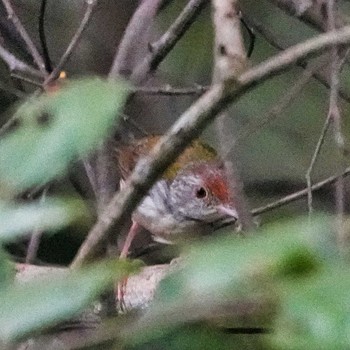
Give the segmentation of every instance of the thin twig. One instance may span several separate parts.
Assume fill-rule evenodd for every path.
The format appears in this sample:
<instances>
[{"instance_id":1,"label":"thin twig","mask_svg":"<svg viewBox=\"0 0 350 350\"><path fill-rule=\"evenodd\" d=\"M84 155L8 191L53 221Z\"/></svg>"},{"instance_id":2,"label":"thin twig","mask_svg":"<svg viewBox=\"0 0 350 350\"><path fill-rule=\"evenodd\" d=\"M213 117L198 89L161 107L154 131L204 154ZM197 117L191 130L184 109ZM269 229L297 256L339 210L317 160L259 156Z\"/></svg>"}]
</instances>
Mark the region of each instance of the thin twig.
<instances>
[{"instance_id":1,"label":"thin twig","mask_svg":"<svg viewBox=\"0 0 350 350\"><path fill-rule=\"evenodd\" d=\"M137 8L128 24L123 37L118 47L109 75L109 79L116 79L119 75L124 76L130 75L134 68L132 65L133 63L132 56L140 49L138 48L146 43L140 43L140 38L144 39L144 34L147 32L160 8L164 5L165 1L163 0L145 0L147 1L142 1L138 8Z\"/></svg>"},{"instance_id":2,"label":"thin twig","mask_svg":"<svg viewBox=\"0 0 350 350\"><path fill-rule=\"evenodd\" d=\"M7 50L0 44L0 58L5 62L8 67L10 71L10 72L15 71L26 73L39 78L43 78L44 75L39 71L25 63L19 59L17 58Z\"/></svg>"},{"instance_id":3,"label":"thin twig","mask_svg":"<svg viewBox=\"0 0 350 350\"><path fill-rule=\"evenodd\" d=\"M317 29L323 31L327 31L327 19L328 15L325 9L328 0L326 1L314 1L310 2L310 6L303 11L297 8L297 4L302 2L301 1L281 0L268 0L290 15L293 16L297 15L298 18L308 24L313 26ZM337 12L335 18L335 28L340 28L344 26L349 24L349 19L343 15L339 12Z\"/></svg>"},{"instance_id":4,"label":"thin twig","mask_svg":"<svg viewBox=\"0 0 350 350\"><path fill-rule=\"evenodd\" d=\"M62 69L67 62L70 58L80 41L82 35L88 26L92 17L93 11L97 4L98 0L85 0L86 6L85 13L80 24L72 38L66 50L60 59L59 63L57 65L54 69L46 79L43 85L45 86L57 78Z\"/></svg>"},{"instance_id":5,"label":"thin twig","mask_svg":"<svg viewBox=\"0 0 350 350\"><path fill-rule=\"evenodd\" d=\"M137 84L141 83L147 76L151 72L155 71L165 57L182 37L200 13L204 6L208 4L209 0L190 0L179 16L157 42L150 45L151 51L137 67L136 67L131 76L131 81Z\"/></svg>"},{"instance_id":6,"label":"thin twig","mask_svg":"<svg viewBox=\"0 0 350 350\"><path fill-rule=\"evenodd\" d=\"M180 117L167 134L157 143L148 156L138 163L126 183L124 188L115 195L98 219L80 248L71 266L75 267L79 266L93 255L96 249L107 237L107 232L111 225L121 226L124 221L151 187L158 177L174 160L179 153L194 139L199 136L206 126L231 103L235 101L246 92L276 74L288 68L297 61L309 55L326 49L335 44L348 44L350 40L350 26L330 33L322 34L292 47L243 73L231 82L215 84L188 109Z\"/></svg>"},{"instance_id":7,"label":"thin twig","mask_svg":"<svg viewBox=\"0 0 350 350\"><path fill-rule=\"evenodd\" d=\"M52 73L52 66L51 62L48 48L47 43L45 29L45 16L47 4L47 0L41 0L41 3L39 17L38 23L39 21L39 35L43 53L43 56L45 64L45 68L48 73Z\"/></svg>"},{"instance_id":8,"label":"thin twig","mask_svg":"<svg viewBox=\"0 0 350 350\"><path fill-rule=\"evenodd\" d=\"M44 61L29 35L16 14L14 10L10 1L11 0L2 0L8 14L9 19L12 21L16 29L23 39L27 46L34 60L34 61L41 72L46 76L47 74Z\"/></svg>"},{"instance_id":9,"label":"thin twig","mask_svg":"<svg viewBox=\"0 0 350 350\"><path fill-rule=\"evenodd\" d=\"M152 95L175 96L201 95L207 91L208 91L210 87L208 86L204 86L196 84L195 87L193 87L175 88L169 85L168 85L164 87L136 87L132 90L134 93Z\"/></svg>"},{"instance_id":10,"label":"thin twig","mask_svg":"<svg viewBox=\"0 0 350 350\"><path fill-rule=\"evenodd\" d=\"M309 189L305 187L305 189L295 192L280 199L276 201L270 203L264 206L252 210L252 214L255 216L260 215L288 204L307 196ZM328 178L313 185L310 189L314 192L324 187L332 184L336 182L340 177L344 178L350 175L350 167L348 167L339 175L332 176Z\"/></svg>"},{"instance_id":11,"label":"thin twig","mask_svg":"<svg viewBox=\"0 0 350 350\"><path fill-rule=\"evenodd\" d=\"M334 127L334 139L338 152L340 161L337 166L338 168L343 165L344 161L345 137L342 130L340 110L338 104L338 98L341 66L341 61L339 55L339 48L335 44L331 50L331 55L332 59L331 64L331 87L329 101L329 114L332 119ZM336 188L335 195L337 219L336 221L337 231L337 237L339 248L344 251L346 240L346 234L344 226L344 199L345 193L344 180L343 178L339 178L336 183ZM328 0L327 4L328 26L328 31L334 31L336 27L336 18L335 20L336 5L334 0Z\"/></svg>"},{"instance_id":12,"label":"thin twig","mask_svg":"<svg viewBox=\"0 0 350 350\"><path fill-rule=\"evenodd\" d=\"M0 82L0 89L8 93L17 97L18 98L25 98L27 95L23 92L22 91L11 86L5 85L7 84L1 81Z\"/></svg>"},{"instance_id":13,"label":"thin twig","mask_svg":"<svg viewBox=\"0 0 350 350\"><path fill-rule=\"evenodd\" d=\"M274 34L269 28L265 26L256 18L252 16L248 13L245 13L244 16L247 23L259 33L260 33L269 44L275 48L279 50L284 50L288 47L285 42L279 36ZM327 88L330 88L331 83L326 71L320 70L314 72L313 77L323 85ZM343 87L339 87L339 96L346 101L350 103L350 96L347 90ZM309 65L306 61L300 61L295 64L304 69Z\"/></svg>"},{"instance_id":14,"label":"thin twig","mask_svg":"<svg viewBox=\"0 0 350 350\"><path fill-rule=\"evenodd\" d=\"M307 198L308 196L308 211L310 215L313 211L313 205L312 186L311 175L318 157L320 153L322 146L324 142L327 131L328 131L331 119L331 115L329 112L325 121L314 152L308 169L307 170L306 174L306 178L308 193Z\"/></svg>"},{"instance_id":15,"label":"thin twig","mask_svg":"<svg viewBox=\"0 0 350 350\"><path fill-rule=\"evenodd\" d=\"M38 249L39 247L41 238L43 234L43 231L39 229L35 229L37 230L34 230L30 238L30 239L27 250L26 260L26 264L30 264L33 263L36 258ZM48 184L44 189L41 196L40 201L41 205L45 203L47 193L48 189Z\"/></svg>"},{"instance_id":16,"label":"thin twig","mask_svg":"<svg viewBox=\"0 0 350 350\"><path fill-rule=\"evenodd\" d=\"M38 81L32 79L22 75L20 74L12 73L10 74L11 78L12 78L25 82L32 85L36 87L42 88L42 83Z\"/></svg>"},{"instance_id":17,"label":"thin twig","mask_svg":"<svg viewBox=\"0 0 350 350\"><path fill-rule=\"evenodd\" d=\"M328 63L328 58L326 62L327 55L323 55L318 59L310 63L306 68L300 75L298 79L293 85L271 109L267 113L262 116L259 116L258 120L254 120L244 127L243 132L236 137L235 144L240 142L248 137L252 136L255 132L259 131L264 127L277 118L283 116L283 112L296 98L301 92L305 86L310 80L315 72L323 67ZM231 147L226 150L226 154L231 152L232 145L229 146Z\"/></svg>"}]
</instances>

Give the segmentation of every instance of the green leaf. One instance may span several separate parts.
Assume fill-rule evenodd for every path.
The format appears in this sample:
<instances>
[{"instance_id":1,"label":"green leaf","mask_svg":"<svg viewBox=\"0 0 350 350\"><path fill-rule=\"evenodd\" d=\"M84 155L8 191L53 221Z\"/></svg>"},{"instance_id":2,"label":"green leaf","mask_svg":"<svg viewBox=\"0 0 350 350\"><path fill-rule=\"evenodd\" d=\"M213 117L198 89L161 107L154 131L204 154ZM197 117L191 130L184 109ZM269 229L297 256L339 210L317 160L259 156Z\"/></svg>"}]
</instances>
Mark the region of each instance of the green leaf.
<instances>
[{"instance_id":1,"label":"green leaf","mask_svg":"<svg viewBox=\"0 0 350 350\"><path fill-rule=\"evenodd\" d=\"M4 288L8 287L14 280L16 271L15 272L15 267L13 262L11 262L7 254L4 250L4 249L0 248L0 296L1 294L1 290Z\"/></svg>"},{"instance_id":2,"label":"green leaf","mask_svg":"<svg viewBox=\"0 0 350 350\"><path fill-rule=\"evenodd\" d=\"M326 264L333 264L339 258L330 225L330 217L317 217L314 221L304 218L268 226L251 236L242 238L232 234L211 238L190 246L184 254L183 268L161 281L159 291L150 309L146 311L141 321L130 330L133 337L132 341L141 343L159 335L185 322L190 322L215 317L215 309L220 313L232 310L231 317L237 322L242 321L234 314L235 306L242 301L261 301L279 300L282 284L288 282L297 284L304 280L318 274ZM260 315L265 322L271 323L271 314L267 320ZM267 310L258 310L263 312Z\"/></svg>"},{"instance_id":3,"label":"green leaf","mask_svg":"<svg viewBox=\"0 0 350 350\"><path fill-rule=\"evenodd\" d=\"M100 293L110 286L115 281L123 277L127 273L136 272L139 266L138 263L123 262L119 262L103 263L97 264L80 270L74 271L67 270L56 275L52 273L45 278L35 280L21 284L17 283L10 287L0 292L0 337L1 341L6 342L12 341L32 332L51 326L68 319L75 315L90 303L98 297Z\"/></svg>"},{"instance_id":4,"label":"green leaf","mask_svg":"<svg viewBox=\"0 0 350 350\"><path fill-rule=\"evenodd\" d=\"M213 350L217 349L224 350L255 350L262 349L261 344L259 344L259 338L251 334L227 334L221 329L216 329L212 326L200 323L196 324L184 325L173 329L169 332L162 334L162 336L149 342L138 345L132 347L132 350L150 350L154 349L171 350Z\"/></svg>"},{"instance_id":5,"label":"green leaf","mask_svg":"<svg viewBox=\"0 0 350 350\"><path fill-rule=\"evenodd\" d=\"M13 241L19 237L30 233L34 230L39 230L44 231L57 229L72 223L73 222L87 217L88 213L87 210L82 201L71 199L47 199L42 203L18 204L12 203L0 202L0 242L5 243Z\"/></svg>"},{"instance_id":6,"label":"green leaf","mask_svg":"<svg viewBox=\"0 0 350 350\"><path fill-rule=\"evenodd\" d=\"M9 188L16 191L20 191L30 186L45 182L64 173L72 160L85 155L94 148L96 148L111 130L117 119L118 114L124 103L128 94L128 87L123 81L113 82L95 78L91 78L67 83L62 89L54 93L32 98L19 107L16 113L16 123L9 129L0 142L0 183L5 189Z\"/></svg>"},{"instance_id":7,"label":"green leaf","mask_svg":"<svg viewBox=\"0 0 350 350\"><path fill-rule=\"evenodd\" d=\"M349 336L350 326L349 308L350 302L350 279L349 266L340 264L327 269L320 274L308 279L291 284L289 283L284 285L284 289L281 295L281 313L275 321L275 331L270 340L281 349L311 349L309 350L328 349L340 350L350 348L350 340Z\"/></svg>"},{"instance_id":8,"label":"green leaf","mask_svg":"<svg viewBox=\"0 0 350 350\"><path fill-rule=\"evenodd\" d=\"M249 281L253 282L260 278L268 279L272 277L285 278L295 277L306 274L318 269L325 259L338 259L337 248L327 218L318 217L310 223L308 219L301 219L280 223L265 227L254 235L245 238L229 235L195 245L188 250L188 258L184 272L186 284L195 295L214 295L221 290L232 289L238 296L242 285Z\"/></svg>"}]
</instances>

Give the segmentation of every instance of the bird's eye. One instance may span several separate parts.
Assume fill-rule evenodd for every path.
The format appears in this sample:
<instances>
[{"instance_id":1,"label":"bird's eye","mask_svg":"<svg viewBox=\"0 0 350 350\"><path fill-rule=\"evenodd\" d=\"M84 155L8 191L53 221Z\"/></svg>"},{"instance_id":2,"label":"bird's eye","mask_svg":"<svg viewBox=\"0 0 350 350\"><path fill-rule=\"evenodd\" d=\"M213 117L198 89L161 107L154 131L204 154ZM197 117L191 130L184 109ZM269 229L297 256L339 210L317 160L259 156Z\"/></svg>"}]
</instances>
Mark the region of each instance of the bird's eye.
<instances>
[{"instance_id":1,"label":"bird's eye","mask_svg":"<svg viewBox=\"0 0 350 350\"><path fill-rule=\"evenodd\" d=\"M207 197L207 190L203 187L199 187L201 188L197 189L196 193L196 197L199 199L203 199L203 198Z\"/></svg>"}]
</instances>

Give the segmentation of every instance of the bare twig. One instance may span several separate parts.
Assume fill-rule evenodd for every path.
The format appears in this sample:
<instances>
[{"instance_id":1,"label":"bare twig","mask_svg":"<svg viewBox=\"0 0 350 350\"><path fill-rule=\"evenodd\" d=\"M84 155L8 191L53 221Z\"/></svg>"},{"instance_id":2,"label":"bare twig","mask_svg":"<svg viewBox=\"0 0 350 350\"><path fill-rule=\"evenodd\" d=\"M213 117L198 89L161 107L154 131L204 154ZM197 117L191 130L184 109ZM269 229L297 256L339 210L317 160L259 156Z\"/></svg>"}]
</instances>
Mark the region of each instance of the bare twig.
<instances>
[{"instance_id":1,"label":"bare twig","mask_svg":"<svg viewBox=\"0 0 350 350\"><path fill-rule=\"evenodd\" d=\"M20 74L12 73L10 74L11 78L17 79L19 80L40 88L42 87L42 83L33 79L27 77Z\"/></svg>"},{"instance_id":2,"label":"bare twig","mask_svg":"<svg viewBox=\"0 0 350 350\"><path fill-rule=\"evenodd\" d=\"M8 14L9 19L12 21L15 27L19 33L22 37L28 48L34 60L34 61L41 72L46 76L47 74L44 61L29 35L16 14L14 10L10 1L11 0L2 0Z\"/></svg>"},{"instance_id":3,"label":"bare twig","mask_svg":"<svg viewBox=\"0 0 350 350\"><path fill-rule=\"evenodd\" d=\"M305 189L295 192L282 198L278 200L261 207L252 210L252 214L255 216L260 215L288 204L307 196L310 189L305 188ZM336 182L340 177L344 178L350 175L350 167L348 167L339 175L332 176L328 178L313 185L311 189L313 192L318 190L324 187L332 184Z\"/></svg>"},{"instance_id":4,"label":"bare twig","mask_svg":"<svg viewBox=\"0 0 350 350\"><path fill-rule=\"evenodd\" d=\"M146 0L141 2L134 14L127 27L116 54L110 71L108 75L109 79L115 79L119 76L125 76L128 71L133 69L131 57L138 49L140 42L140 37L144 37L144 33L151 24L160 7L165 4L166 0ZM112 153L111 149L111 141L107 140L96 153L84 162L85 169L96 197L98 213L102 211L109 202L115 191L116 180L112 173L111 162L110 158Z\"/></svg>"},{"instance_id":5,"label":"bare twig","mask_svg":"<svg viewBox=\"0 0 350 350\"><path fill-rule=\"evenodd\" d=\"M33 263L36 258L41 238L43 234L43 230L36 229L31 235L27 250L26 263L26 264L30 264ZM45 202L47 193L49 187L47 184L44 189L40 199L40 204L42 204Z\"/></svg>"},{"instance_id":6,"label":"bare twig","mask_svg":"<svg viewBox=\"0 0 350 350\"><path fill-rule=\"evenodd\" d=\"M339 49L335 44L331 50L331 55L332 59L331 64L331 86L329 102L329 114L332 119L334 126L334 134L335 144L338 150L340 163L337 168L343 165L345 144L345 138L342 130L341 121L341 116L338 104L338 95L340 78L340 74L342 63L339 54ZM345 194L344 181L341 176L336 183L335 200L336 198L337 226L337 237L339 248L344 251L346 240L346 234L343 221L344 213L344 198ZM335 0L328 0L327 4L328 28L329 32L335 30L336 26L336 20L335 16L336 8Z\"/></svg>"},{"instance_id":7,"label":"bare twig","mask_svg":"<svg viewBox=\"0 0 350 350\"><path fill-rule=\"evenodd\" d=\"M287 13L293 16L297 15L304 22L313 26L317 29L323 31L327 31L328 29L327 25L328 17L327 4L328 0L324 1L314 1L310 2L310 6L307 8L298 8L296 1L286 0L268 0L283 10ZM345 25L349 24L349 19L344 16L340 13L336 11L335 18L335 28L340 28Z\"/></svg>"},{"instance_id":8,"label":"bare twig","mask_svg":"<svg viewBox=\"0 0 350 350\"><path fill-rule=\"evenodd\" d=\"M259 33L263 36L266 41L275 48L279 50L284 50L288 47L284 41L277 35L274 34L269 28L265 26L256 18L250 15L249 13L245 13L244 16L246 22ZM331 83L328 75L326 71L322 70L314 71L313 77L317 80L323 85L328 88L330 88ZM339 96L348 102L350 102L350 96L347 90L340 86L339 89ZM296 65L305 69L309 64L305 61L296 62Z\"/></svg>"},{"instance_id":9,"label":"bare twig","mask_svg":"<svg viewBox=\"0 0 350 350\"><path fill-rule=\"evenodd\" d=\"M140 37L142 38L152 24L157 13L165 1L163 0L146 0L141 3L133 15L125 31L125 33L118 47L109 75L109 79L116 79L119 75L124 76L128 76L133 71L132 61L131 57L138 48L138 46L145 43L140 43Z\"/></svg>"},{"instance_id":10,"label":"bare twig","mask_svg":"<svg viewBox=\"0 0 350 350\"><path fill-rule=\"evenodd\" d=\"M325 139L325 137L329 127L331 119L331 115L329 112L328 114L324 124L320 135L314 152L308 169L306 173L306 178L308 193L307 195L308 199L308 210L310 215L313 211L313 205L312 186L311 175L315 165L317 159L320 153L323 144Z\"/></svg>"},{"instance_id":11,"label":"bare twig","mask_svg":"<svg viewBox=\"0 0 350 350\"><path fill-rule=\"evenodd\" d=\"M146 78L149 73L154 71L170 51L181 38L197 17L206 4L210 1L206 0L190 0L179 16L158 41L150 45L151 51L137 67L136 67L131 76L131 81L137 84L141 83Z\"/></svg>"},{"instance_id":12,"label":"bare twig","mask_svg":"<svg viewBox=\"0 0 350 350\"><path fill-rule=\"evenodd\" d=\"M66 50L60 59L59 63L57 65L54 69L46 79L44 83L44 86L48 84L58 77L59 73L70 58L80 41L82 35L90 22L94 10L97 4L97 0L85 0L86 6L85 13L80 24L72 38Z\"/></svg>"},{"instance_id":13,"label":"bare twig","mask_svg":"<svg viewBox=\"0 0 350 350\"><path fill-rule=\"evenodd\" d=\"M283 111L293 102L303 89L310 80L315 72L325 66L328 62L325 60L328 56L325 55L310 63L306 68L301 74L299 78L293 85L282 97L265 115L259 116L258 120L254 120L247 125L244 129L243 132L238 135L234 143L238 143L248 137L252 136L255 132L259 131L268 124L277 118L283 116ZM227 152L231 152L231 146L227 151Z\"/></svg>"},{"instance_id":14,"label":"bare twig","mask_svg":"<svg viewBox=\"0 0 350 350\"><path fill-rule=\"evenodd\" d=\"M238 76L247 67L247 56L244 45L240 24L240 14L238 8L238 1L226 0L212 0L213 16L213 21L215 34L214 51L214 59L213 82L215 83L232 79ZM244 194L243 185L237 167L237 157L230 162L226 162L225 167L231 181L230 182L231 191L235 194L235 207L237 211L240 223L244 232L248 231L254 227L253 220ZM225 132L224 121L228 115L226 111L217 118L216 125L217 132L220 140L219 144L223 155L224 149L230 141L236 137L230 133Z\"/></svg>"},{"instance_id":15,"label":"bare twig","mask_svg":"<svg viewBox=\"0 0 350 350\"><path fill-rule=\"evenodd\" d=\"M45 68L48 73L52 72L52 66L51 62L48 48L47 43L45 29L45 17L47 4L47 0L41 0L40 11L38 20L39 28L39 35L43 53L43 57L45 64Z\"/></svg>"},{"instance_id":16,"label":"bare twig","mask_svg":"<svg viewBox=\"0 0 350 350\"><path fill-rule=\"evenodd\" d=\"M0 82L0 89L6 92L19 98L25 98L27 95L23 92L22 91L11 86L5 85L7 84L1 81Z\"/></svg>"},{"instance_id":17,"label":"bare twig","mask_svg":"<svg viewBox=\"0 0 350 350\"><path fill-rule=\"evenodd\" d=\"M335 44L348 44L350 40L350 25L340 30L320 35L290 48L251 69L247 70L231 82L215 84L186 111L182 115L170 130L151 151L150 155L136 165L124 188L114 196L89 233L74 260L71 266L76 267L80 265L92 255L101 242L107 238L107 231L114 222L115 226L120 226L151 187L159 175L173 162L175 158L192 140L196 138L209 123L232 102L236 100L246 92L272 76L286 69L297 61L313 53L324 50Z\"/></svg>"},{"instance_id":18,"label":"bare twig","mask_svg":"<svg viewBox=\"0 0 350 350\"><path fill-rule=\"evenodd\" d=\"M0 44L0 57L6 64L11 72L16 71L26 73L39 78L43 78L44 75L39 71L25 63L17 58L7 50Z\"/></svg>"},{"instance_id":19,"label":"bare twig","mask_svg":"<svg viewBox=\"0 0 350 350\"><path fill-rule=\"evenodd\" d=\"M209 86L196 85L193 87L175 88L169 85L168 85L164 87L137 87L133 89L133 93L138 93L150 95L154 95L175 96L180 96L197 95L201 95L205 92L209 90Z\"/></svg>"}]
</instances>

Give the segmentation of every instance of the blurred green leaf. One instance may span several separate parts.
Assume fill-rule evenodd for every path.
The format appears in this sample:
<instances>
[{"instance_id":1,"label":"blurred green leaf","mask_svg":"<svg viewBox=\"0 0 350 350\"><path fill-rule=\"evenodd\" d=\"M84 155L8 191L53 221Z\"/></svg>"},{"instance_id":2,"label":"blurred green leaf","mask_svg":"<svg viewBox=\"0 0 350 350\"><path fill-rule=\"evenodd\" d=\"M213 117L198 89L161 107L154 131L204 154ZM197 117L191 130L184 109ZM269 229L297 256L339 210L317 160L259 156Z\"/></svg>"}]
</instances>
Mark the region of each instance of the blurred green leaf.
<instances>
[{"instance_id":1,"label":"blurred green leaf","mask_svg":"<svg viewBox=\"0 0 350 350\"><path fill-rule=\"evenodd\" d=\"M87 217L88 213L87 209L81 200L67 199L47 199L42 203L18 204L12 203L0 202L0 242L5 243L13 241L20 236L27 235L34 230L40 230L44 231L57 229L72 223L73 222Z\"/></svg>"},{"instance_id":2,"label":"blurred green leaf","mask_svg":"<svg viewBox=\"0 0 350 350\"><path fill-rule=\"evenodd\" d=\"M249 310L253 305L258 305L257 313L264 311L264 303L273 311L276 305L268 305L272 301L278 303L282 287L287 281L292 287L320 273L325 267L340 262L337 248L331 228L331 219L327 217L317 217L312 221L306 218L281 223L265 227L254 235L244 238L230 234L212 238L192 245L185 254L183 268L170 275L161 282L158 295L150 308L131 332L134 341L147 341L151 338L161 336L179 324L210 318L224 316L239 320L239 316L245 301ZM271 325L272 317L268 314L266 321Z\"/></svg>"},{"instance_id":3,"label":"blurred green leaf","mask_svg":"<svg viewBox=\"0 0 350 350\"><path fill-rule=\"evenodd\" d=\"M239 350L243 349L248 350L257 350L262 348L258 337L250 334L227 334L224 329L220 329L204 324L200 323L198 324L192 324L174 328L168 333L163 336L148 343L145 343L139 346L132 347L132 350L152 350L156 349L169 350L213 350L217 349L224 350Z\"/></svg>"},{"instance_id":4,"label":"blurred green leaf","mask_svg":"<svg viewBox=\"0 0 350 350\"><path fill-rule=\"evenodd\" d=\"M115 82L95 78L91 78L67 83L60 91L32 98L20 106L16 113L16 121L0 141L0 183L4 187L20 191L30 186L47 181L63 173L74 158L85 155L99 144L111 130L117 119L119 111L122 107L128 94L128 86L123 81Z\"/></svg>"},{"instance_id":5,"label":"blurred green leaf","mask_svg":"<svg viewBox=\"0 0 350 350\"><path fill-rule=\"evenodd\" d=\"M115 281L123 277L127 273L136 272L139 267L139 263L132 263L124 261L120 262L102 263L98 264L76 271L71 271L67 270L56 275L51 274L47 277L20 284L16 283L11 287L0 292L1 303L0 306L0 339L4 342L8 342L22 337L30 332L34 332L53 325L68 319L75 315L95 299L103 291Z\"/></svg>"},{"instance_id":6,"label":"blurred green leaf","mask_svg":"<svg viewBox=\"0 0 350 350\"><path fill-rule=\"evenodd\" d=\"M0 295L2 289L8 287L13 281L16 273L14 263L10 261L10 260L7 254L4 250L4 249L0 248Z\"/></svg>"},{"instance_id":7,"label":"blurred green leaf","mask_svg":"<svg viewBox=\"0 0 350 350\"><path fill-rule=\"evenodd\" d=\"M350 277L349 266L340 264L325 270L320 274L293 284L289 283L285 284L283 292L281 295L281 311L278 318L275 321L275 331L271 338L273 343L282 349L307 349L314 350L325 349L340 350L350 348L350 318L349 314L350 296Z\"/></svg>"},{"instance_id":8,"label":"blurred green leaf","mask_svg":"<svg viewBox=\"0 0 350 350\"><path fill-rule=\"evenodd\" d=\"M298 274L302 275L318 268L327 259L338 259L338 254L328 217L319 217L310 222L307 218L284 222L265 227L251 236L244 238L231 234L194 245L188 251L188 257L183 275L186 279L186 284L194 295L211 295L228 288L238 294L241 289L241 284L247 281L253 282L260 278L283 277L288 279L291 275L297 278Z\"/></svg>"}]
</instances>

